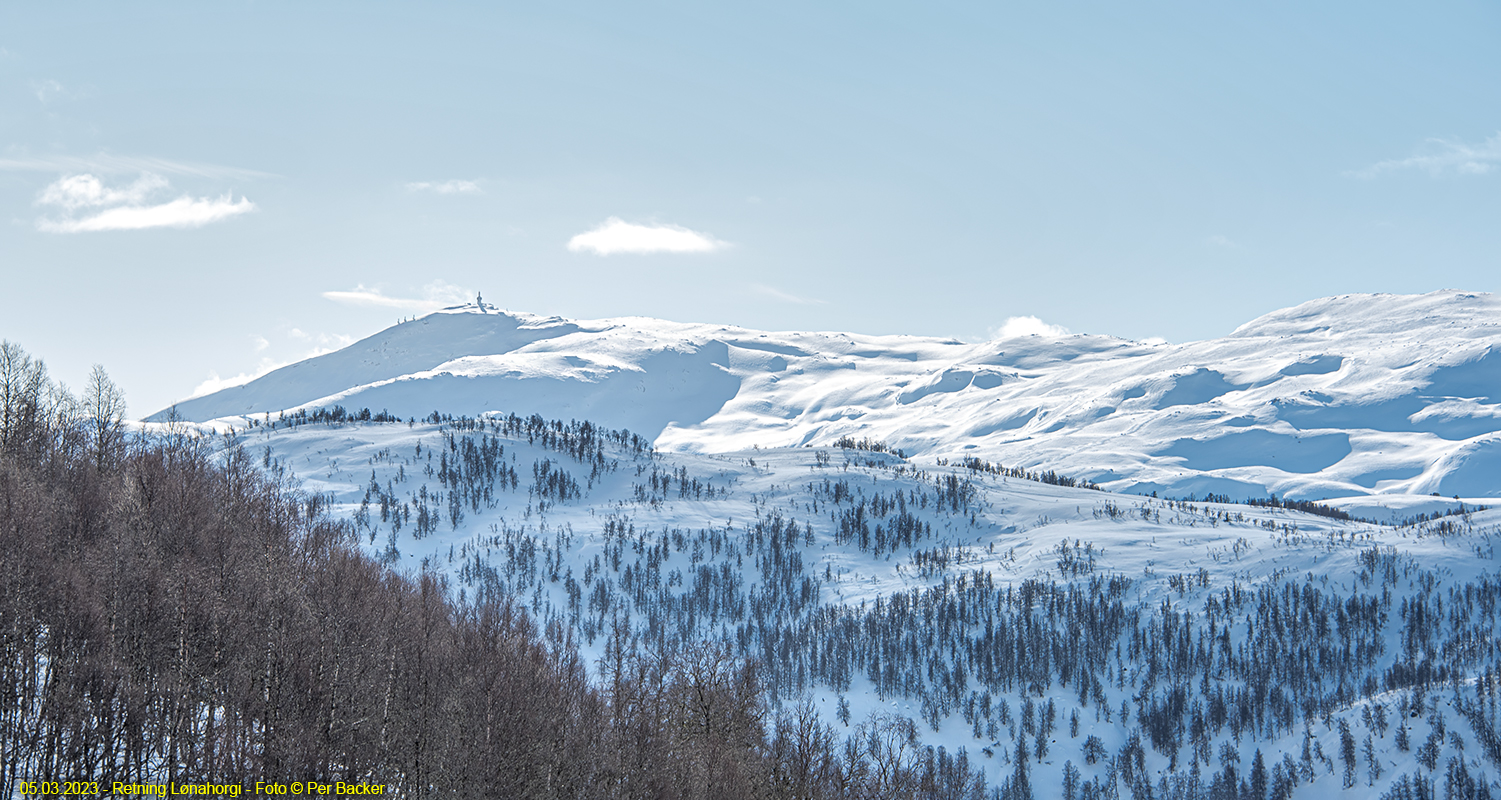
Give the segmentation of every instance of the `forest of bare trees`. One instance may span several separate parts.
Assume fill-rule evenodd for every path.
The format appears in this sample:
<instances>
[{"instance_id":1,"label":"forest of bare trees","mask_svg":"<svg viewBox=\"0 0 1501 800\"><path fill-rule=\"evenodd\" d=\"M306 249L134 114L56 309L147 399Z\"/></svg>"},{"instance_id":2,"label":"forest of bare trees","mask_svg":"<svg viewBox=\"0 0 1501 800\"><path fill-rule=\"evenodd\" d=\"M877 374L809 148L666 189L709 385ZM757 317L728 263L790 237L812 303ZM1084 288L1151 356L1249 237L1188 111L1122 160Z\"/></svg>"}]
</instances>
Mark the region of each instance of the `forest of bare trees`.
<instances>
[{"instance_id":1,"label":"forest of bare trees","mask_svg":"<svg viewBox=\"0 0 1501 800\"><path fill-rule=\"evenodd\" d=\"M9 342L0 347L0 765L0 796L14 796L20 781L87 781L158 782L338 781L383 784L396 796L553 797L978 797L983 786L964 761L919 746L908 720L870 720L851 737L838 737L806 706L789 706L769 720L757 666L713 644L646 651L618 646L592 681L562 625L539 630L525 610L498 595L456 603L441 577L397 573L359 551L352 526L329 516L324 502L265 472L239 447L211 448L185 428L127 436L124 399L98 367L80 399L49 380L44 364Z\"/></svg>"}]
</instances>

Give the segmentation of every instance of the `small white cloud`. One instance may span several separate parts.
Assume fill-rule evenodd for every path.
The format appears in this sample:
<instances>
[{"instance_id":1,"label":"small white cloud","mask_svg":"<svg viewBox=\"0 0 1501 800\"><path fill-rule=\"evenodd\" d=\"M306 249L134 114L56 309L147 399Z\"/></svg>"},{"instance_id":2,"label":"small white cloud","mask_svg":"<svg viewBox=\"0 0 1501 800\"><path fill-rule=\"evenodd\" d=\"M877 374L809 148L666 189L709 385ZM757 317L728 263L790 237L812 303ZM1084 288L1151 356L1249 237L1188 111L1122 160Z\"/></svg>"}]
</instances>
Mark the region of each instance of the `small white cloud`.
<instances>
[{"instance_id":1,"label":"small white cloud","mask_svg":"<svg viewBox=\"0 0 1501 800\"><path fill-rule=\"evenodd\" d=\"M188 399L204 396L227 388L242 385L252 379L247 372L231 378L221 378L216 371L210 371L208 378L196 386L189 395Z\"/></svg>"},{"instance_id":2,"label":"small white cloud","mask_svg":"<svg viewBox=\"0 0 1501 800\"><path fill-rule=\"evenodd\" d=\"M450 180L441 182L413 182L405 184L407 189L414 192L429 192L446 195L453 194L482 194L483 191L478 182L467 180Z\"/></svg>"},{"instance_id":3,"label":"small white cloud","mask_svg":"<svg viewBox=\"0 0 1501 800\"><path fill-rule=\"evenodd\" d=\"M395 308L425 313L429 313L447 307L473 301L475 293L467 289L453 285L441 280L436 280L424 286L421 298L407 298L386 295L378 288L369 288L359 285L354 289L347 291L326 291L321 294L324 298L346 305Z\"/></svg>"},{"instance_id":4,"label":"small white cloud","mask_svg":"<svg viewBox=\"0 0 1501 800\"><path fill-rule=\"evenodd\" d=\"M278 361L254 373L242 373L238 375L226 378L221 378L216 371L211 371L206 379L194 388L188 399L199 397L244 384L286 364Z\"/></svg>"},{"instance_id":5,"label":"small white cloud","mask_svg":"<svg viewBox=\"0 0 1501 800\"><path fill-rule=\"evenodd\" d=\"M993 331L993 338L1002 339L1030 336L1038 336L1054 338L1067 336L1071 333L1067 328L1046 323L1036 316L1017 316L1008 318L999 328Z\"/></svg>"},{"instance_id":6,"label":"small white cloud","mask_svg":"<svg viewBox=\"0 0 1501 800\"><path fill-rule=\"evenodd\" d=\"M619 254L679 253L709 252L725 248L727 244L709 235L674 225L643 225L628 223L616 217L611 217L594 229L572 237L566 248L573 252L590 252L603 256Z\"/></svg>"},{"instance_id":7,"label":"small white cloud","mask_svg":"<svg viewBox=\"0 0 1501 800\"><path fill-rule=\"evenodd\" d=\"M263 336L255 336L254 345L254 351L259 352L266 350L271 344L269 340Z\"/></svg>"},{"instance_id":8,"label":"small white cloud","mask_svg":"<svg viewBox=\"0 0 1501 800\"><path fill-rule=\"evenodd\" d=\"M1236 242L1223 235L1216 234L1209 237L1205 240L1208 244L1219 247L1233 248L1238 246Z\"/></svg>"},{"instance_id":9,"label":"small white cloud","mask_svg":"<svg viewBox=\"0 0 1501 800\"><path fill-rule=\"evenodd\" d=\"M787 303L806 305L817 305L826 304L823 300L807 298L780 290L774 287L760 284L751 284L750 288L755 292L764 296Z\"/></svg>"},{"instance_id":10,"label":"small white cloud","mask_svg":"<svg viewBox=\"0 0 1501 800\"><path fill-rule=\"evenodd\" d=\"M144 173L132 184L122 189L108 189L99 178L91 174L82 174L65 177L48 186L37 199L36 204L58 206L70 211L85 208L128 203L137 204L143 202L152 192L168 187L168 181L153 173Z\"/></svg>"},{"instance_id":11,"label":"small white cloud","mask_svg":"<svg viewBox=\"0 0 1501 800\"><path fill-rule=\"evenodd\" d=\"M170 186L166 180L155 174L146 173L130 185L120 189L109 188L92 173L64 177L45 187L35 205L61 208L70 215L62 219L39 218L36 223L39 230L52 233L69 233L135 230L164 227L175 228L199 227L252 211L256 206L246 198L235 200L228 195L218 198L193 198L185 196L168 202L151 205L146 204L148 197ZM72 214L84 209L103 209L90 216L77 217Z\"/></svg>"},{"instance_id":12,"label":"small white cloud","mask_svg":"<svg viewBox=\"0 0 1501 800\"><path fill-rule=\"evenodd\" d=\"M1370 179L1385 173L1411 169L1423 170L1435 176L1450 173L1469 175L1480 175L1489 173L1501 164L1501 131L1476 146L1453 140L1434 138L1424 141L1424 152L1408 158L1383 161L1361 170L1346 172L1347 176Z\"/></svg>"}]
</instances>

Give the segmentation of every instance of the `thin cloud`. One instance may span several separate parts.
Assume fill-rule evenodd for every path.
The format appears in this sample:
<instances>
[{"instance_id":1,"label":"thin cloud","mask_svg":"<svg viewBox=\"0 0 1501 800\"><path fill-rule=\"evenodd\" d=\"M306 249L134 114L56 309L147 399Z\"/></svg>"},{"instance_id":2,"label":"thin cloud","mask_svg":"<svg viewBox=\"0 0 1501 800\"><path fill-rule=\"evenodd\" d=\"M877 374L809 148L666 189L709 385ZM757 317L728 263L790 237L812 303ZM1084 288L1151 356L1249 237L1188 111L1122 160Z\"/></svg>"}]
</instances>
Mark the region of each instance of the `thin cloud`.
<instances>
[{"instance_id":1,"label":"thin cloud","mask_svg":"<svg viewBox=\"0 0 1501 800\"><path fill-rule=\"evenodd\" d=\"M322 292L324 298L345 305L372 307L386 307L407 310L432 311L442 306L430 301L412 298L403 298L387 296L377 289L367 289L361 285L354 290L342 291L335 290Z\"/></svg>"},{"instance_id":2,"label":"thin cloud","mask_svg":"<svg viewBox=\"0 0 1501 800\"><path fill-rule=\"evenodd\" d=\"M95 175L85 174L64 177L46 187L36 201L36 205L58 207L70 216L62 219L40 218L36 223L39 230L51 233L72 233L137 230L156 228L190 228L199 227L253 211L257 207L247 198L234 199L228 195L217 198L194 198L186 196L158 204L147 204L148 198L169 186L165 178L147 173L125 188L109 188ZM78 211L101 209L89 216L74 216Z\"/></svg>"},{"instance_id":3,"label":"thin cloud","mask_svg":"<svg viewBox=\"0 0 1501 800\"><path fill-rule=\"evenodd\" d=\"M450 180L441 182L412 182L406 184L407 191L416 192L427 192L444 195L461 194L482 194L483 190L477 181L463 180Z\"/></svg>"},{"instance_id":4,"label":"thin cloud","mask_svg":"<svg viewBox=\"0 0 1501 800\"><path fill-rule=\"evenodd\" d=\"M693 253L710 252L728 247L727 243L716 239L710 235L674 225L643 225L628 223L616 217L611 217L594 229L572 237L566 248L573 252L588 252L603 256L623 254L678 253Z\"/></svg>"},{"instance_id":5,"label":"thin cloud","mask_svg":"<svg viewBox=\"0 0 1501 800\"><path fill-rule=\"evenodd\" d=\"M237 201L227 196L217 198L196 199L185 197L166 203L147 207L126 206L106 210L92 217L73 220L38 220L38 229L50 233L70 233L139 230L154 228L196 228L253 211L256 205L244 197Z\"/></svg>"},{"instance_id":6,"label":"thin cloud","mask_svg":"<svg viewBox=\"0 0 1501 800\"><path fill-rule=\"evenodd\" d=\"M1238 246L1236 242L1223 235L1216 234L1208 237L1205 243L1215 246L1229 248L1234 248Z\"/></svg>"},{"instance_id":7,"label":"thin cloud","mask_svg":"<svg viewBox=\"0 0 1501 800\"><path fill-rule=\"evenodd\" d=\"M1072 333L1065 327L1047 323L1035 316L1011 316L997 329L993 330L993 339L1004 339L1031 336L1037 336L1053 338L1067 336Z\"/></svg>"},{"instance_id":8,"label":"thin cloud","mask_svg":"<svg viewBox=\"0 0 1501 800\"><path fill-rule=\"evenodd\" d=\"M1476 146L1453 140L1432 138L1425 141L1424 149L1428 151L1408 158L1383 161L1361 170L1344 173L1349 176L1367 179L1372 179L1386 173L1414 169L1426 171L1435 176L1451 173L1465 175L1480 175L1489 173L1501 164L1501 131Z\"/></svg>"},{"instance_id":9,"label":"thin cloud","mask_svg":"<svg viewBox=\"0 0 1501 800\"><path fill-rule=\"evenodd\" d=\"M346 291L326 291L321 293L324 298L341 304L365 307L381 307L428 313L470 301L475 294L467 289L458 287L438 279L423 287L423 296L419 298L396 297L384 294L379 288L368 288L360 284L355 289Z\"/></svg>"},{"instance_id":10,"label":"thin cloud","mask_svg":"<svg viewBox=\"0 0 1501 800\"><path fill-rule=\"evenodd\" d=\"M33 92L41 103L45 104L51 99L63 94L65 91L64 86L59 82L55 80L44 80L40 81L32 81L31 85Z\"/></svg>"},{"instance_id":11,"label":"thin cloud","mask_svg":"<svg viewBox=\"0 0 1501 800\"><path fill-rule=\"evenodd\" d=\"M226 166L148 157L120 156L108 154L99 154L91 157L57 156L22 158L0 158L0 171L113 174L128 173L146 173L187 176L212 179L249 180L279 177L271 173Z\"/></svg>"},{"instance_id":12,"label":"thin cloud","mask_svg":"<svg viewBox=\"0 0 1501 800\"><path fill-rule=\"evenodd\" d=\"M750 288L758 294L786 303L805 305L819 305L826 304L826 301L812 298L808 298L786 292L771 286L760 284L751 284Z\"/></svg>"}]
</instances>

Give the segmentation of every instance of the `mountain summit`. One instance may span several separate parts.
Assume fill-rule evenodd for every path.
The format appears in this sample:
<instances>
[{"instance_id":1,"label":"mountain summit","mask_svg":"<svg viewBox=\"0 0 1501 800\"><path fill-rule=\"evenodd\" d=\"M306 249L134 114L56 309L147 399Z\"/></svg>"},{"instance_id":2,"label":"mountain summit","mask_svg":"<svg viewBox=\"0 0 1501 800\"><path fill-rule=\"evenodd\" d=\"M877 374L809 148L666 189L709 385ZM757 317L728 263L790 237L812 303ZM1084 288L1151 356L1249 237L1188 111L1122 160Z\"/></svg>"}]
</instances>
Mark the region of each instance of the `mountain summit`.
<instances>
[{"instance_id":1,"label":"mountain summit","mask_svg":"<svg viewBox=\"0 0 1501 800\"><path fill-rule=\"evenodd\" d=\"M673 451L716 452L763 446L828 445L845 436L878 438L915 456L984 459L1087 478L1113 490L1142 493L1318 498L1383 493L1501 496L1501 307L1501 301L1489 294L1444 291L1421 295L1347 295L1316 300L1254 319L1223 338L1183 344L1147 344L1100 335L1027 336L972 343L929 337L762 331L631 317L587 321L538 316L469 304L393 326L343 349L282 368L250 382L176 405L180 416L197 422L338 405L413 417L509 412L581 419L634 431Z\"/></svg>"}]
</instances>

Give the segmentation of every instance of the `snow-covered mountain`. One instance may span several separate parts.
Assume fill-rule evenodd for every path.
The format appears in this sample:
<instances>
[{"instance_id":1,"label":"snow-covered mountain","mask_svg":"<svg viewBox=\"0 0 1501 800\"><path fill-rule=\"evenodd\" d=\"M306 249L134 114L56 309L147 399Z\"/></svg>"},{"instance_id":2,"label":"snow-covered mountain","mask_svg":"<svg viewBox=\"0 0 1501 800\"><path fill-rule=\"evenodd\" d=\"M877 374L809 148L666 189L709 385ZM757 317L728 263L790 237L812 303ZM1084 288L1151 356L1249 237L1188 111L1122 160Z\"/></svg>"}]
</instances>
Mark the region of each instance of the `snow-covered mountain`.
<instances>
[{"instance_id":1,"label":"snow-covered mountain","mask_svg":"<svg viewBox=\"0 0 1501 800\"><path fill-rule=\"evenodd\" d=\"M1219 340L1162 346L1100 336L1024 337L977 343L919 337L767 332L635 318L580 322L462 306L393 327L344 349L176 407L220 447L248 452L344 520L366 550L396 566L444 575L454 595L497 593L525 605L552 636L571 638L596 668L611 646L642 653L713 644L761 665L769 719L806 704L855 757L879 761L878 743L893 736L913 752L938 746L998 787L1030 771L1034 797L1357 797L1486 796L1500 767L1496 547L1501 511L1476 507L1501 491L1501 302L1492 296L1444 292L1420 296L1359 295L1325 299L1258 318ZM1386 525L1276 507L1166 498L1202 494L1315 498ZM1138 496L1036 481L1043 469ZM336 406L377 416L311 413ZM843 436L863 440L863 448L829 446Z\"/></svg>"},{"instance_id":2,"label":"snow-covered mountain","mask_svg":"<svg viewBox=\"0 0 1501 800\"><path fill-rule=\"evenodd\" d=\"M1444 290L1420 296L1348 295L1317 300L1254 319L1223 338L1183 344L1149 344L1100 335L1029 336L976 343L925 337L762 331L632 317L582 322L464 305L391 327L341 350L279 369L247 384L182 402L175 409L186 420L276 416L282 411L339 405L421 418L436 410L453 415L500 411L579 419L635 431L665 450L702 453L831 443L844 436L880 439L920 459L978 457L1002 464L1065 473L1123 492L1309 498L1440 493L1473 498L1501 495L1501 298Z\"/></svg>"}]
</instances>

